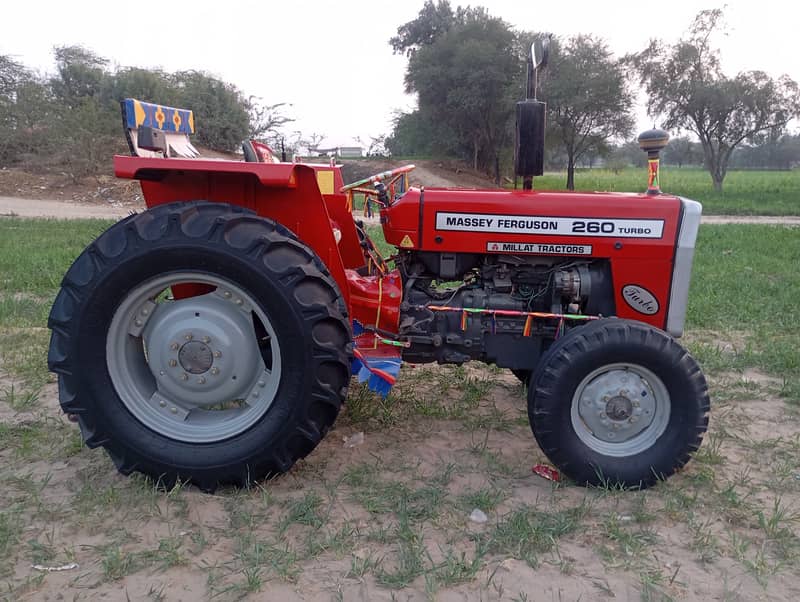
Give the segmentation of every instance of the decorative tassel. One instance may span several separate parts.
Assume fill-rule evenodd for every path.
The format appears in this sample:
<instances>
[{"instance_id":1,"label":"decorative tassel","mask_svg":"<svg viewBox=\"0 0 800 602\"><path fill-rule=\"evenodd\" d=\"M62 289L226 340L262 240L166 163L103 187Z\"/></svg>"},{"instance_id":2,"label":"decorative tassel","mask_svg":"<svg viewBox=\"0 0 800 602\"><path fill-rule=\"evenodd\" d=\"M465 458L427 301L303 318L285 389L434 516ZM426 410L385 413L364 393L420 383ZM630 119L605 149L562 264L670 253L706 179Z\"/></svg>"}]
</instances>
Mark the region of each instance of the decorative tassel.
<instances>
[{"instance_id":1,"label":"decorative tassel","mask_svg":"<svg viewBox=\"0 0 800 602\"><path fill-rule=\"evenodd\" d=\"M523 337L527 337L531 336L532 329L533 317L529 315L526 318L526 319L523 331Z\"/></svg>"},{"instance_id":2,"label":"decorative tassel","mask_svg":"<svg viewBox=\"0 0 800 602\"><path fill-rule=\"evenodd\" d=\"M399 373L402 361L399 357L366 358L360 351L354 350L354 359L351 366L351 373L357 377L359 383L367 382L368 388L385 398L396 381L396 378Z\"/></svg>"}]
</instances>

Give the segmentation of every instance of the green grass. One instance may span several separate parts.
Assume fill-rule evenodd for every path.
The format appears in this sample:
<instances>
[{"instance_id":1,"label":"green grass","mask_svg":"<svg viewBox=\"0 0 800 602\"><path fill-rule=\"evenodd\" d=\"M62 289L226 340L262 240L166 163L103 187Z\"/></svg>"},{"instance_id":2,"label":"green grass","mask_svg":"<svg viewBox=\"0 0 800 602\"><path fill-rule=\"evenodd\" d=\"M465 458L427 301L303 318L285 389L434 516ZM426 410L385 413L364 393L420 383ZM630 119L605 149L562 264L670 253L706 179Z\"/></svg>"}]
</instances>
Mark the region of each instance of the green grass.
<instances>
[{"instance_id":1,"label":"green grass","mask_svg":"<svg viewBox=\"0 0 800 602\"><path fill-rule=\"evenodd\" d=\"M699 232L687 319L687 326L693 349L706 367L740 370L752 365L795 384L800 376L800 323L797 319L798 297L800 290L800 228L746 225L703 225ZM702 331L711 331L713 335L704 338Z\"/></svg>"},{"instance_id":2,"label":"green grass","mask_svg":"<svg viewBox=\"0 0 800 602\"><path fill-rule=\"evenodd\" d=\"M20 396L35 395L38 388L47 380L44 348L48 339L46 328L47 316L63 275L73 260L91 240L95 238L113 222L101 220L78 220L73 222L40 219L36 220L0 217L0 362L6 371L25 381L32 388L15 392Z\"/></svg>"},{"instance_id":3,"label":"green grass","mask_svg":"<svg viewBox=\"0 0 800 602\"><path fill-rule=\"evenodd\" d=\"M714 192L710 175L705 170L694 168L678 168L662 164L661 173L661 188L668 193L687 197L701 202L707 215L721 214L736 215L800 215L800 169L789 171L730 171L724 180L722 192ZM575 176L575 189L585 191L604 191L643 192L646 188L646 169L626 168L616 173L608 169L577 169ZM549 173L534 179L534 188L541 190L564 190L566 181L566 172L560 173Z\"/></svg>"}]
</instances>

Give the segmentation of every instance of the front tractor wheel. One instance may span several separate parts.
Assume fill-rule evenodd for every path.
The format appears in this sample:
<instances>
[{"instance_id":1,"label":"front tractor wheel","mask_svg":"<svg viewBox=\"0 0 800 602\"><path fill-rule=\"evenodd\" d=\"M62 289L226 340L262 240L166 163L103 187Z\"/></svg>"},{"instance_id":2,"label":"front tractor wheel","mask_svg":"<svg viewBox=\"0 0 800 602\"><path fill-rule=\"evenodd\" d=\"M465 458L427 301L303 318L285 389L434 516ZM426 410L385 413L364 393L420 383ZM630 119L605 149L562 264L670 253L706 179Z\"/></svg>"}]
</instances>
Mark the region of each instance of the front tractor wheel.
<instances>
[{"instance_id":1,"label":"front tractor wheel","mask_svg":"<svg viewBox=\"0 0 800 602\"><path fill-rule=\"evenodd\" d=\"M239 208L217 203L192 202L166 205L137 214L111 227L81 254L66 275L50 316L51 337L49 367L58 374L62 410L76 416L88 447L104 446L122 473L138 470L168 485L178 480L191 481L208 491L225 482L244 486L266 475L284 472L319 443L338 413L348 388L351 339L345 308L335 282L312 252L283 227Z\"/></svg>"},{"instance_id":2,"label":"front tractor wheel","mask_svg":"<svg viewBox=\"0 0 800 602\"><path fill-rule=\"evenodd\" d=\"M709 400L705 378L695 360L673 339L663 332L645 324L626 320L606 319L573 329L549 348L532 379L528 394L529 417L534 435L545 454L568 477L581 484L644 488L670 475L683 466L700 445L708 423Z\"/></svg>"}]
</instances>

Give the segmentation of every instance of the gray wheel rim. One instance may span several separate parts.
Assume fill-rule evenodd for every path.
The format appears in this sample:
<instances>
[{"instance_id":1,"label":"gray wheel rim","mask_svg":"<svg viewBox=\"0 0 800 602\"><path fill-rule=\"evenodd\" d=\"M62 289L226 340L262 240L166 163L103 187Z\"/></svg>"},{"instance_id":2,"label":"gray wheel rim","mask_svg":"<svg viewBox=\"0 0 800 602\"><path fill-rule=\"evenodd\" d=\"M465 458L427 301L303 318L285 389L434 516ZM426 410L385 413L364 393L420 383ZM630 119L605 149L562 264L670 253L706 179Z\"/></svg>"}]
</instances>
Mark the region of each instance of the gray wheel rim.
<instances>
[{"instance_id":1,"label":"gray wheel rim","mask_svg":"<svg viewBox=\"0 0 800 602\"><path fill-rule=\"evenodd\" d=\"M615 363L598 368L586 376L577 387L571 403L571 421L573 429L582 442L596 452L613 457L628 457L642 452L652 446L665 431L669 422L671 407L670 396L662 380L651 371L637 364L625 363Z\"/></svg>"},{"instance_id":2,"label":"gray wheel rim","mask_svg":"<svg viewBox=\"0 0 800 602\"><path fill-rule=\"evenodd\" d=\"M207 443L227 439L247 430L262 418L275 399L281 379L281 359L279 342L269 318L250 294L226 279L208 273L176 272L153 278L138 285L129 292L114 313L106 340L106 363L113 386L126 408L147 428L172 439L193 443ZM170 286L196 282L213 287L212 292L176 301L164 297ZM254 325L255 320L263 327L260 348ZM265 362L261 349L268 349L269 366Z\"/></svg>"}]
</instances>

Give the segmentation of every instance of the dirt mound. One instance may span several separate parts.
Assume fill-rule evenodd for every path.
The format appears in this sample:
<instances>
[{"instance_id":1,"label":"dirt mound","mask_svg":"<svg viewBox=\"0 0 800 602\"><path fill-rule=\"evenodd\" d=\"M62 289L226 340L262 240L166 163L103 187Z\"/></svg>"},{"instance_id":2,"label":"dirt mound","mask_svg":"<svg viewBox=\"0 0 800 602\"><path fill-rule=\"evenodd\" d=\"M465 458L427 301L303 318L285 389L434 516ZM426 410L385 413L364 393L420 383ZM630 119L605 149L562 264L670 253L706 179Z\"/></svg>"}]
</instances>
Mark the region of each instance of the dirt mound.
<instances>
[{"instance_id":1,"label":"dirt mound","mask_svg":"<svg viewBox=\"0 0 800 602\"><path fill-rule=\"evenodd\" d=\"M118 179L110 175L99 175L82 179L76 183L67 173L31 173L19 168L1 168L0 173L0 196L15 197L30 199L54 199L74 202L103 204L112 203L126 205L139 205L143 201L138 181Z\"/></svg>"}]
</instances>

